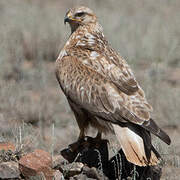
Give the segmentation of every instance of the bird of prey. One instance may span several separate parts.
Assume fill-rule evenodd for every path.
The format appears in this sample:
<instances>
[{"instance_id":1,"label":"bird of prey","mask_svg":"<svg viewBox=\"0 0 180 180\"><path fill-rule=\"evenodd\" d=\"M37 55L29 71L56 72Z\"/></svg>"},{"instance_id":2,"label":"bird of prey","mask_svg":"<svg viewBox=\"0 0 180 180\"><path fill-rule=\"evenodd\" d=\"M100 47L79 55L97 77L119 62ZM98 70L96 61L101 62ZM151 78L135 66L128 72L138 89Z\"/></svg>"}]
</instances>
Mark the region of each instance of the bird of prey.
<instances>
[{"instance_id":1,"label":"bird of prey","mask_svg":"<svg viewBox=\"0 0 180 180\"><path fill-rule=\"evenodd\" d=\"M103 30L101 26L98 22L96 16L90 8L81 6L72 8L67 12L64 21L69 23L71 30L71 35L60 53L56 61L56 76L61 88L64 93L75 116L78 125L80 129L79 140L85 137L86 131L90 125L98 130L96 138L101 138L101 133L115 133L125 155L128 161L139 166L156 165L159 161L160 156L151 143L151 133L157 136L163 141L168 144L172 143L169 136L162 130L156 124L151 117L152 107L146 100L144 92L136 80L135 77L125 59L122 58L110 45L103 33Z\"/></svg>"}]
</instances>

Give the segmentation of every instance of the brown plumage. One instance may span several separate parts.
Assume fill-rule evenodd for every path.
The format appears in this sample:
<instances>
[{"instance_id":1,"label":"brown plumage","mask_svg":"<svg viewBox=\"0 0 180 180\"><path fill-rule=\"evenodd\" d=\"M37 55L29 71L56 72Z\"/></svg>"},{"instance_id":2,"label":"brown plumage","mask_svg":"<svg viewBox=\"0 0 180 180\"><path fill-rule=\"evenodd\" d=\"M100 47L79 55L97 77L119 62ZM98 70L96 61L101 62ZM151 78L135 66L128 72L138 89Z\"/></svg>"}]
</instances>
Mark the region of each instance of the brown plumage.
<instances>
[{"instance_id":1,"label":"brown plumage","mask_svg":"<svg viewBox=\"0 0 180 180\"><path fill-rule=\"evenodd\" d=\"M80 130L80 134L79 138L84 138L86 129L90 126L97 128L99 132L97 136L100 137L102 132L105 133L115 133L128 160L133 163L140 166L153 165L158 164L159 155L151 144L151 132L168 144L170 144L170 139L168 135L157 126L155 122L151 119L150 112L152 112L152 107L148 104L143 91L139 85L126 61L117 53L112 49L103 34L102 28L97 21L97 19L92 10L86 7L77 7L69 10L66 15L65 22L69 22L71 29L71 34L69 38L56 61L56 76L60 86L67 98L71 108L75 115Z\"/></svg>"}]
</instances>

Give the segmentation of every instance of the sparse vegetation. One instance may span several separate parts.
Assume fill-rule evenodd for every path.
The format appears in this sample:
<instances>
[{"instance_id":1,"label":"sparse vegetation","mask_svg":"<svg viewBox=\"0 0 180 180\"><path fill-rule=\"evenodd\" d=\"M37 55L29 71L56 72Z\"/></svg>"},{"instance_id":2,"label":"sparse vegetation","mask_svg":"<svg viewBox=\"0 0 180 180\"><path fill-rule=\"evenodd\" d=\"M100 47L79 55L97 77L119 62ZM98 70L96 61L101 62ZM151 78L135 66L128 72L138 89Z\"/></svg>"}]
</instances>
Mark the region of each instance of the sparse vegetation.
<instances>
[{"instance_id":1,"label":"sparse vegetation","mask_svg":"<svg viewBox=\"0 0 180 180\"><path fill-rule=\"evenodd\" d=\"M178 180L180 176L180 143L179 139L180 133L180 114L179 110L180 104L180 21L179 0L170 1L168 0L153 0L149 1L141 0L129 0L125 1L121 0L93 0L89 1L75 0L23 0L6 0L0 2L0 80L0 141L12 141L16 143L18 149L26 148L22 151L29 151L35 147L43 148L55 154L59 152L59 150L75 140L78 133L77 125L62 92L60 91L54 75L54 62L57 57L59 52L70 32L69 28L63 24L64 15L67 9L72 6L82 4L91 7L97 14L107 36L113 47L121 53L131 65L138 80L145 91L147 97L154 109L153 117L162 128L171 136L172 142L171 146L167 146L155 138L154 143L164 158L164 167L162 179L174 180Z\"/></svg>"}]
</instances>

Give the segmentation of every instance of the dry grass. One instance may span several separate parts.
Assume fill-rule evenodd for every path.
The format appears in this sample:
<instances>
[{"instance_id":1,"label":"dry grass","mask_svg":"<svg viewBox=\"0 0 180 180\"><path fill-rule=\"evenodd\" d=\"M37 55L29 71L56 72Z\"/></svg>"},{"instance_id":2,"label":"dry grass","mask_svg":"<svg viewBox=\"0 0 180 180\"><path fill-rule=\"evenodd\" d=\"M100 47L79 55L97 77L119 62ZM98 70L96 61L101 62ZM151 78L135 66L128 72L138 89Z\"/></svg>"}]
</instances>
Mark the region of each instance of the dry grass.
<instances>
[{"instance_id":1,"label":"dry grass","mask_svg":"<svg viewBox=\"0 0 180 180\"><path fill-rule=\"evenodd\" d=\"M23 132L24 139L34 138L38 141L33 141L33 147L42 147L51 151L50 147L53 141L55 153L59 151L59 148L65 146L76 139L78 132L76 124L65 99L57 84L54 73L54 67L53 63L70 32L69 27L63 25L63 18L67 9L75 5L83 4L92 8L96 13L112 46L124 56L131 65L147 96L154 108L153 118L157 120L158 124L166 130L170 135L173 141L172 146L168 147L156 139L155 142L160 151L168 155L164 155L166 164L163 179L178 179L180 151L179 129L180 111L179 113L180 101L179 95L180 91L180 8L180 1L158 0L144 1L146 0L118 0L93 0L89 1L75 0L23 0L8 0L0 2L0 67L0 140L12 139L17 140L12 132L24 122L34 125L26 125L26 131ZM52 133L52 123L55 123L54 132L54 139L51 137Z\"/></svg>"}]
</instances>

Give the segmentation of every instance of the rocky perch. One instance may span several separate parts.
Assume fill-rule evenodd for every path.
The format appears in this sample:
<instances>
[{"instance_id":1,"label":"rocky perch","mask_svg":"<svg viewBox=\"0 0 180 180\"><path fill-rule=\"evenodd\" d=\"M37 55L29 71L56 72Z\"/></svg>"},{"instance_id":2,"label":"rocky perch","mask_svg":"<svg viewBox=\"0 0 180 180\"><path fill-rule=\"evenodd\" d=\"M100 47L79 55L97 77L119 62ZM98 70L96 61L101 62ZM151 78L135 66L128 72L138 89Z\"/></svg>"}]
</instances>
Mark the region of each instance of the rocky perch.
<instances>
[{"instance_id":1,"label":"rocky perch","mask_svg":"<svg viewBox=\"0 0 180 180\"><path fill-rule=\"evenodd\" d=\"M160 166L152 166L142 167L136 166L130 163L126 159L121 149L113 158L109 159L107 142L106 140L102 140L98 142L92 138L86 137L83 141L69 145L69 147L61 151L61 155L57 155L53 157L47 152L37 149L33 152L18 156L14 146L10 143L0 143L0 179L22 179L61 180L67 179L72 180L115 180L128 179L145 180L143 179L159 180L161 175L161 170Z\"/></svg>"}]
</instances>

